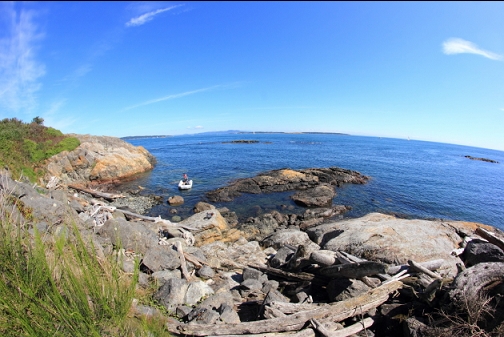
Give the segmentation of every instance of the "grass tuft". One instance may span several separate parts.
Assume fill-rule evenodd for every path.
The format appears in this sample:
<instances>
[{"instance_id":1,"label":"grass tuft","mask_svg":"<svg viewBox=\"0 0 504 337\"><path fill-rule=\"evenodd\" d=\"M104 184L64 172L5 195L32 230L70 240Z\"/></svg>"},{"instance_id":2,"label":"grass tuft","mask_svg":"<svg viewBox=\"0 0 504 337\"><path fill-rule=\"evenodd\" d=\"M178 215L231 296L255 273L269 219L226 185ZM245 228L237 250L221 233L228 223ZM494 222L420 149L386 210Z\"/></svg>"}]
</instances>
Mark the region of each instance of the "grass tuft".
<instances>
[{"instance_id":1,"label":"grass tuft","mask_svg":"<svg viewBox=\"0 0 504 337\"><path fill-rule=\"evenodd\" d=\"M131 315L132 302L136 295L139 270L137 261L135 271L132 275L124 273L113 254L107 258L98 258L92 244L88 244L75 226L69 225L71 235L61 235L57 237L42 235L35 229L24 223L18 223L12 215L16 213L19 207L7 190L0 190L0 336L7 336L169 336L164 327L162 318L140 319Z\"/></svg>"}]
</instances>

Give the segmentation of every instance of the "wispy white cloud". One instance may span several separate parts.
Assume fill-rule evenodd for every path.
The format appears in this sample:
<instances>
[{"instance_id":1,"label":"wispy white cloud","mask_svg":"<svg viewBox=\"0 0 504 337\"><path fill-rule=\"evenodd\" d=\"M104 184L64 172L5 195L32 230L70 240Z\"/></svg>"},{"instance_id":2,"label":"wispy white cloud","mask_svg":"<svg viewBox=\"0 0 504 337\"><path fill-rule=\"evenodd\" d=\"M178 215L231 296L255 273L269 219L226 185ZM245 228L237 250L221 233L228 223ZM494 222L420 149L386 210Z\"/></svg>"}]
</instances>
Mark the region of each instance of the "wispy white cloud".
<instances>
[{"instance_id":1,"label":"wispy white cloud","mask_svg":"<svg viewBox=\"0 0 504 337\"><path fill-rule=\"evenodd\" d=\"M475 44L469 41L464 40L459 38L451 38L443 42L443 52L448 55L466 53L474 54L478 55L494 60L501 60L502 56L498 54L485 50L481 49Z\"/></svg>"},{"instance_id":2,"label":"wispy white cloud","mask_svg":"<svg viewBox=\"0 0 504 337\"><path fill-rule=\"evenodd\" d=\"M139 26L144 24L152 20L155 16L159 14L176 8L181 6L183 5L176 5L174 6L168 7L155 10L149 12L136 17L130 19L125 25L128 27L135 26Z\"/></svg>"},{"instance_id":3,"label":"wispy white cloud","mask_svg":"<svg viewBox=\"0 0 504 337\"><path fill-rule=\"evenodd\" d=\"M197 126L192 127L190 126L186 128L188 129L204 129L204 127L199 125Z\"/></svg>"},{"instance_id":4,"label":"wispy white cloud","mask_svg":"<svg viewBox=\"0 0 504 337\"><path fill-rule=\"evenodd\" d=\"M16 11L13 3L2 3L0 10L4 12L1 19L4 29L0 36L0 104L9 110L17 112L23 110L26 112L34 108L36 101L35 93L40 89L41 85L39 80L45 73L45 67L36 57L37 43L43 36L34 21L35 12L26 10L22 10Z\"/></svg>"},{"instance_id":5,"label":"wispy white cloud","mask_svg":"<svg viewBox=\"0 0 504 337\"><path fill-rule=\"evenodd\" d=\"M147 105L160 102L163 101L170 100L187 96L199 93L204 92L220 89L223 89L234 88L238 86L238 84L231 84L229 85L217 85L209 87L185 92L176 94L169 95L159 98L150 100L128 107L124 108L124 110L130 110L138 107Z\"/></svg>"}]
</instances>

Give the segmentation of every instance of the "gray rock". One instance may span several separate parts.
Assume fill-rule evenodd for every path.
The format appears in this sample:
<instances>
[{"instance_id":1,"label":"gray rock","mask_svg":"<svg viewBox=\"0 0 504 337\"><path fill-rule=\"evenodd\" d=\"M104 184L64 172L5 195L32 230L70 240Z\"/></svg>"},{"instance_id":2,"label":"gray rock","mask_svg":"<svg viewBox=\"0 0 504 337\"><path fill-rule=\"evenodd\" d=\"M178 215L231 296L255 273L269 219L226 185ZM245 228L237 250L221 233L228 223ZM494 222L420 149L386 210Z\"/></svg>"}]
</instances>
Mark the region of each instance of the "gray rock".
<instances>
[{"instance_id":1,"label":"gray rock","mask_svg":"<svg viewBox=\"0 0 504 337\"><path fill-rule=\"evenodd\" d=\"M256 279L247 279L241 283L241 287L245 289L246 290L251 290L253 291L258 290L258 291L262 290L263 283L260 281Z\"/></svg>"},{"instance_id":2,"label":"gray rock","mask_svg":"<svg viewBox=\"0 0 504 337\"><path fill-rule=\"evenodd\" d=\"M124 260L122 263L122 270L127 273L133 273L135 269L135 265L134 261L128 260Z\"/></svg>"},{"instance_id":3,"label":"gray rock","mask_svg":"<svg viewBox=\"0 0 504 337\"><path fill-rule=\"evenodd\" d=\"M149 224L145 224L142 222L129 222L124 219L111 219L106 221L104 225L96 231L98 235L109 238L114 246L131 250L137 253L144 254L152 247L158 246L158 237L156 233L148 228Z\"/></svg>"},{"instance_id":4,"label":"gray rock","mask_svg":"<svg viewBox=\"0 0 504 337\"><path fill-rule=\"evenodd\" d=\"M185 279L179 279L173 278L167 280L158 290L153 297L156 300L162 305L169 311L174 311L177 306L184 304L185 297L189 284Z\"/></svg>"},{"instance_id":5,"label":"gray rock","mask_svg":"<svg viewBox=\"0 0 504 337\"><path fill-rule=\"evenodd\" d=\"M201 212L215 209L215 206L212 205L208 203L202 202L198 202L194 207L193 209L194 213L197 213Z\"/></svg>"},{"instance_id":6,"label":"gray rock","mask_svg":"<svg viewBox=\"0 0 504 337\"><path fill-rule=\"evenodd\" d=\"M251 279L260 281L262 283L268 280L267 275L256 269L252 268L245 268L242 274L243 280L247 280Z\"/></svg>"},{"instance_id":7,"label":"gray rock","mask_svg":"<svg viewBox=\"0 0 504 337\"><path fill-rule=\"evenodd\" d=\"M163 245L156 245L148 250L145 255L142 261L143 265L153 272L164 270L172 270L180 267L180 260L177 252L173 250L171 246Z\"/></svg>"},{"instance_id":8,"label":"gray rock","mask_svg":"<svg viewBox=\"0 0 504 337\"><path fill-rule=\"evenodd\" d=\"M271 267L276 268L278 268L285 264L292 256L295 252L294 250L288 247L281 247L274 256L270 259L268 263Z\"/></svg>"},{"instance_id":9,"label":"gray rock","mask_svg":"<svg viewBox=\"0 0 504 337\"><path fill-rule=\"evenodd\" d=\"M225 304L232 307L234 303L233 297L230 291L222 291L214 294L205 299L201 302L199 306L203 307L207 307L215 309L219 308L221 305Z\"/></svg>"},{"instance_id":10,"label":"gray rock","mask_svg":"<svg viewBox=\"0 0 504 337\"><path fill-rule=\"evenodd\" d=\"M327 184L327 185L324 184L316 187L301 191L295 193L292 197L295 203L305 207L328 207L332 205L332 200L336 194L333 187Z\"/></svg>"},{"instance_id":11,"label":"gray rock","mask_svg":"<svg viewBox=\"0 0 504 337\"><path fill-rule=\"evenodd\" d=\"M182 196L175 195L168 198L168 204L170 204L172 206L179 206L183 204L184 202L184 200Z\"/></svg>"},{"instance_id":12,"label":"gray rock","mask_svg":"<svg viewBox=\"0 0 504 337\"><path fill-rule=\"evenodd\" d=\"M194 310L188 315L188 317L191 323L202 324L213 324L217 322L217 321L220 317L219 313L211 309L207 308L198 308Z\"/></svg>"},{"instance_id":13,"label":"gray rock","mask_svg":"<svg viewBox=\"0 0 504 337\"><path fill-rule=\"evenodd\" d=\"M189 305L194 305L200 301L203 298L213 294L214 292L210 286L205 283L201 281L196 281L190 283L187 290L184 303L185 303Z\"/></svg>"},{"instance_id":14,"label":"gray rock","mask_svg":"<svg viewBox=\"0 0 504 337\"><path fill-rule=\"evenodd\" d=\"M341 278L342 279L334 279L329 282L326 289L329 297L329 301L343 301L359 295L371 289L360 280Z\"/></svg>"},{"instance_id":15,"label":"gray rock","mask_svg":"<svg viewBox=\"0 0 504 337\"><path fill-rule=\"evenodd\" d=\"M263 283L263 285L262 292L267 294L269 292L272 290L278 290L279 284L279 282L275 280L268 280Z\"/></svg>"},{"instance_id":16,"label":"gray rock","mask_svg":"<svg viewBox=\"0 0 504 337\"><path fill-rule=\"evenodd\" d=\"M477 239L476 239L469 242L466 247L463 254L466 266L468 267L484 262L504 262L504 252L498 247L494 244Z\"/></svg>"},{"instance_id":17,"label":"gray rock","mask_svg":"<svg viewBox=\"0 0 504 337\"><path fill-rule=\"evenodd\" d=\"M160 312L157 308L155 308L148 306L138 304L134 306L134 310L137 315L143 316L147 318L151 318L162 314Z\"/></svg>"},{"instance_id":18,"label":"gray rock","mask_svg":"<svg viewBox=\"0 0 504 337\"><path fill-rule=\"evenodd\" d=\"M283 247L287 245L294 247L296 247L300 245L304 245L306 250L308 254L314 251L317 251L321 248L311 240L307 233L294 229L285 229L274 233L265 238L261 243L265 247L272 247L278 250Z\"/></svg>"},{"instance_id":19,"label":"gray rock","mask_svg":"<svg viewBox=\"0 0 504 337\"><path fill-rule=\"evenodd\" d=\"M368 260L383 262L389 264L407 264L408 260L413 260L417 262L422 262L439 259L443 259L445 263L439 272L444 275L449 275L453 276L457 274L456 264L463 262L449 253L460 246L462 239L458 234L460 228L468 227L468 223L453 221L438 221L398 219L392 216L376 213L371 213L363 217L354 219L346 219L325 224L310 228L306 231L312 241L320 245L322 249L334 251L340 250Z\"/></svg>"},{"instance_id":20,"label":"gray rock","mask_svg":"<svg viewBox=\"0 0 504 337\"><path fill-rule=\"evenodd\" d=\"M227 323L233 324L234 323L239 323L241 322L239 316L237 312L233 310L233 307L225 303L224 302L219 309L220 319L222 322Z\"/></svg>"},{"instance_id":21,"label":"gray rock","mask_svg":"<svg viewBox=\"0 0 504 337\"><path fill-rule=\"evenodd\" d=\"M211 267L205 265L198 270L197 269L196 275L201 278L205 279L209 279L214 277L215 276L215 272L214 271Z\"/></svg>"},{"instance_id":22,"label":"gray rock","mask_svg":"<svg viewBox=\"0 0 504 337\"><path fill-rule=\"evenodd\" d=\"M183 319L193 310L193 308L189 306L182 305L177 307L175 313L178 318Z\"/></svg>"},{"instance_id":23,"label":"gray rock","mask_svg":"<svg viewBox=\"0 0 504 337\"><path fill-rule=\"evenodd\" d=\"M139 278L138 283L141 287L145 288L149 286L150 282L150 277L148 274L141 272L139 274Z\"/></svg>"},{"instance_id":24,"label":"gray rock","mask_svg":"<svg viewBox=\"0 0 504 337\"><path fill-rule=\"evenodd\" d=\"M151 276L156 282L160 285L164 284L167 280L172 278L176 278L180 279L181 277L181 272L178 268L174 270L163 270L154 272Z\"/></svg>"}]
</instances>

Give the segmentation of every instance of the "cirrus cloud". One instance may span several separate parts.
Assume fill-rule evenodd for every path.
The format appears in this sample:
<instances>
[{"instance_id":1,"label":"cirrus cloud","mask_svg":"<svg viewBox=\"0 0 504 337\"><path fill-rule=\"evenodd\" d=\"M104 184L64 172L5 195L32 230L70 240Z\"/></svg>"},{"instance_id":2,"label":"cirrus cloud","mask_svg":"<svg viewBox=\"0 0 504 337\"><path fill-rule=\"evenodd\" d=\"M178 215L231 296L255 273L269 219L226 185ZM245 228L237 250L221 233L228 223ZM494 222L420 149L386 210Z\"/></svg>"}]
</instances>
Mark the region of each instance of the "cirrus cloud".
<instances>
[{"instance_id":1,"label":"cirrus cloud","mask_svg":"<svg viewBox=\"0 0 504 337\"><path fill-rule=\"evenodd\" d=\"M502 56L498 54L485 50L481 49L475 44L469 41L464 40L459 38L451 38L443 42L443 50L444 54L450 55L455 54L467 53L479 55L493 60L501 60Z\"/></svg>"},{"instance_id":2,"label":"cirrus cloud","mask_svg":"<svg viewBox=\"0 0 504 337\"><path fill-rule=\"evenodd\" d=\"M147 13L141 15L130 19L126 24L127 27L135 26L139 26L144 24L152 20L155 16L159 14L173 9L181 6L183 5L176 5L174 6L168 7L151 11Z\"/></svg>"},{"instance_id":3,"label":"cirrus cloud","mask_svg":"<svg viewBox=\"0 0 504 337\"><path fill-rule=\"evenodd\" d=\"M0 35L0 104L10 110L15 111L23 110L30 111L36 104L36 98L35 94L41 87L39 80L45 73L45 67L37 58L35 52L38 46L38 41L42 39L43 35L40 31L34 20L36 13L28 10L24 10L16 11L12 3L7 3L2 6L5 21L2 22L6 28Z\"/></svg>"}]
</instances>

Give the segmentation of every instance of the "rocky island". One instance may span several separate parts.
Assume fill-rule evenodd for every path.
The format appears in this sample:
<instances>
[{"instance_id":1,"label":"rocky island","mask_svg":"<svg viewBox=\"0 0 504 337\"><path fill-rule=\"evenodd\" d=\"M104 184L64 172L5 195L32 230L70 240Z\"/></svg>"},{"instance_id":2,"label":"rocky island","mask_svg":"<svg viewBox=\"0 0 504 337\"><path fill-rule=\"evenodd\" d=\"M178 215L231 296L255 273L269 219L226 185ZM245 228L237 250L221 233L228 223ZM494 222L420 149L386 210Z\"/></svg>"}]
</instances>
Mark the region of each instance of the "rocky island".
<instances>
[{"instance_id":1,"label":"rocky island","mask_svg":"<svg viewBox=\"0 0 504 337\"><path fill-rule=\"evenodd\" d=\"M377 213L354 219L337 218L352 205L333 206L331 201L341 183L365 184L370 178L358 172L339 168L315 168L297 171L286 168L263 173L255 177L241 179L229 185L207 193L209 203L201 202L194 206L194 215L176 223L143 215L145 208L136 208L138 196L100 190L98 184L124 179L152 168L155 160L146 150L109 137L82 136L80 146L73 151L60 153L47 162L49 172L42 187L15 181L5 171L0 177L0 186L4 201L18 203L14 211L17 222L48 237L66 232L72 222L99 258L122 255L119 264L125 274L133 274L139 260L138 289L153 289L152 298L158 306L134 301L131 305L134 315L150 318L161 317L167 330L174 335L207 336L375 336L438 336L456 333L469 337L477 329L481 336L497 335L503 331L500 298L504 279L504 235L500 230L481 224L459 221L405 220ZM210 202L230 200L243 193L273 193L288 190L294 191L293 200L307 208L302 216L272 212L239 224L230 209L214 207ZM478 306L483 313L475 320L468 305ZM492 311L494 316L482 314Z\"/></svg>"}]
</instances>

